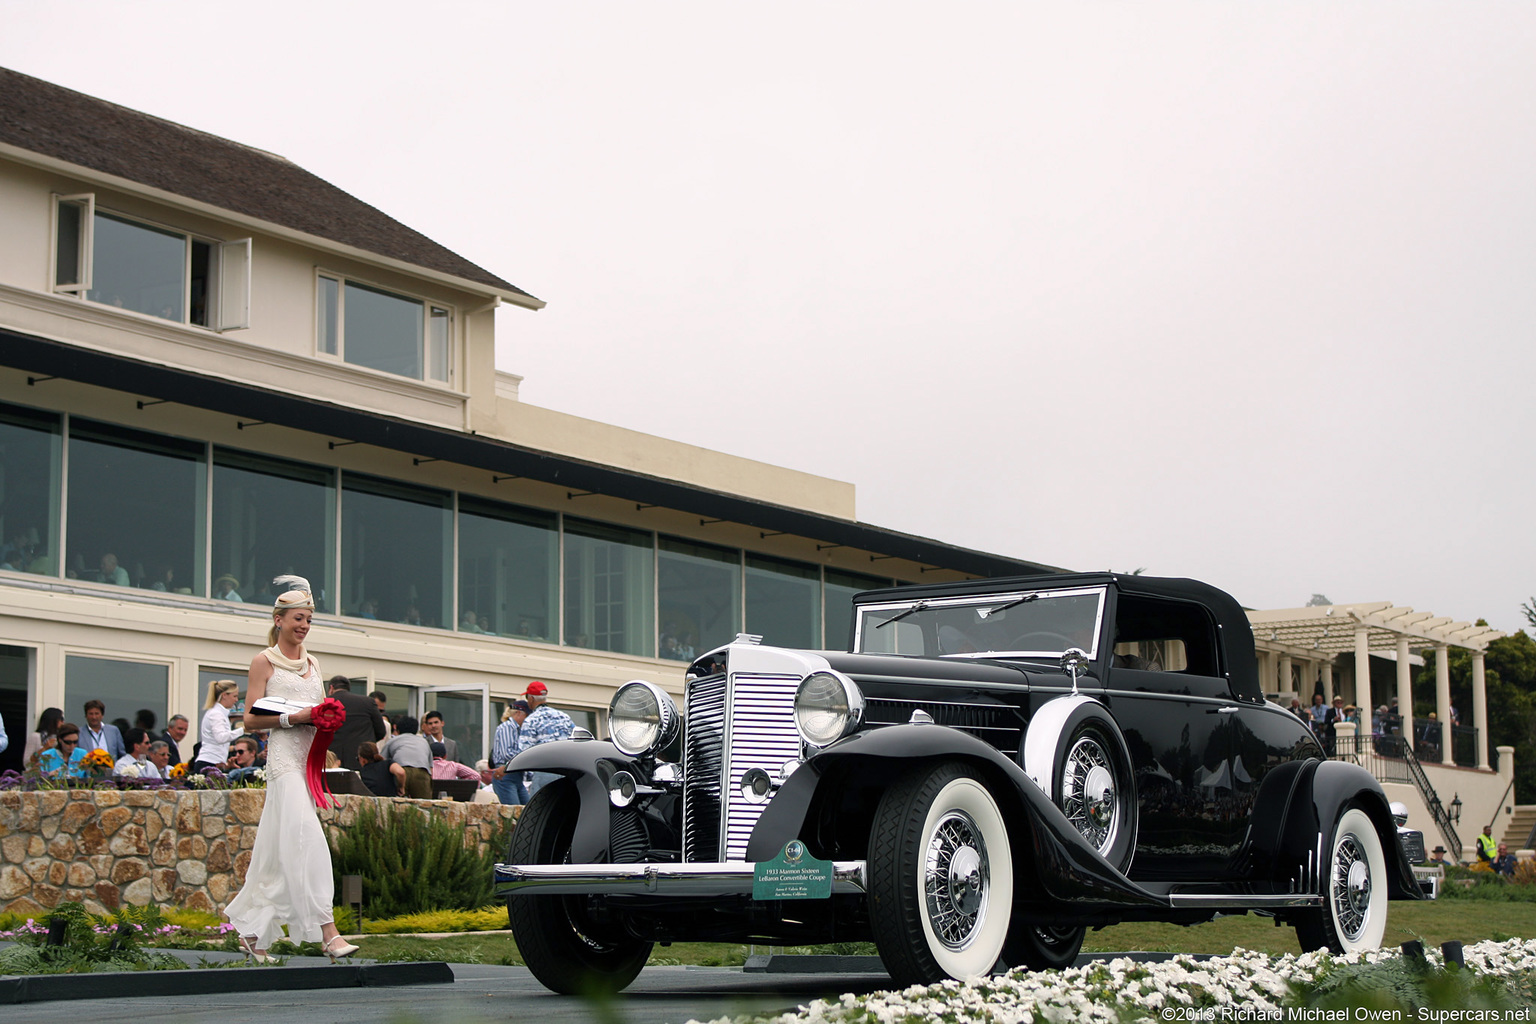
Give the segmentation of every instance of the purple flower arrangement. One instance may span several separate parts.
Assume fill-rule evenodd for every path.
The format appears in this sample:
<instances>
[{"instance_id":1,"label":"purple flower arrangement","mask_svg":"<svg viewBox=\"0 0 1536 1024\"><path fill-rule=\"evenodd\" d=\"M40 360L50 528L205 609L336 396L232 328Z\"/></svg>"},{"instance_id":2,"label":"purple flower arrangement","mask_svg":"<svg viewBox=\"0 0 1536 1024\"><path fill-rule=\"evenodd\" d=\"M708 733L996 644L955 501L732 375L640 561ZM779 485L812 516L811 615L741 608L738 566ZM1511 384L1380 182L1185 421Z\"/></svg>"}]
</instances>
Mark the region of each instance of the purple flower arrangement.
<instances>
[{"instance_id":1,"label":"purple flower arrangement","mask_svg":"<svg viewBox=\"0 0 1536 1024\"><path fill-rule=\"evenodd\" d=\"M125 791L134 790L161 790L260 788L263 784L263 776L254 776L233 782L218 768L209 766L199 773L180 778L167 779L114 776L63 779L46 777L34 768L23 772L10 769L0 773L0 791L31 791L57 789L81 789Z\"/></svg>"}]
</instances>

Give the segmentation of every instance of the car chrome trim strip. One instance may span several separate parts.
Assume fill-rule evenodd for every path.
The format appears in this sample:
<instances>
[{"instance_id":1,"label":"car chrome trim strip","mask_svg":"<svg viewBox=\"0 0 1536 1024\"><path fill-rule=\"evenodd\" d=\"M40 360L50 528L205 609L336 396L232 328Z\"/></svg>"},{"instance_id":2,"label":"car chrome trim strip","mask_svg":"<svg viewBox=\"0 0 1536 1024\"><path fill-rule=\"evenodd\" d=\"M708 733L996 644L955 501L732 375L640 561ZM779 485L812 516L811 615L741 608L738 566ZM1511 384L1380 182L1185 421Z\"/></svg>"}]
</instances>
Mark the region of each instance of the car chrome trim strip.
<instances>
[{"instance_id":1,"label":"car chrome trim strip","mask_svg":"<svg viewBox=\"0 0 1536 1024\"><path fill-rule=\"evenodd\" d=\"M704 897L752 894L756 865L748 862L687 863L509 865L497 863L494 876L498 896L512 893L535 894L651 894ZM866 861L862 860L833 861L832 893L861 895L867 891Z\"/></svg>"},{"instance_id":2,"label":"car chrome trim strip","mask_svg":"<svg viewBox=\"0 0 1536 1024\"><path fill-rule=\"evenodd\" d=\"M1314 906L1322 903L1321 895L1301 893L1256 895L1207 893L1191 894L1182 894L1174 893L1169 896L1170 905L1176 908L1183 907L1222 905L1234 907Z\"/></svg>"}]
</instances>

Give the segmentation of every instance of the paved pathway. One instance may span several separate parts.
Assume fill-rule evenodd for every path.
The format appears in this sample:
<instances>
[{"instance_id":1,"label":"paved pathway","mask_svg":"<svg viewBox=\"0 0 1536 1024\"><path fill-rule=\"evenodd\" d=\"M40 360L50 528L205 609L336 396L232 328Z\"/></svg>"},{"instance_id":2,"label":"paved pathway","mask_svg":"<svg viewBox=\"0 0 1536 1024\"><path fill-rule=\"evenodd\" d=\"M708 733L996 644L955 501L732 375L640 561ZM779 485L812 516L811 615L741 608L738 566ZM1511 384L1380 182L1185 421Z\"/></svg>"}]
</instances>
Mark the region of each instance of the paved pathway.
<instances>
[{"instance_id":1,"label":"paved pathway","mask_svg":"<svg viewBox=\"0 0 1536 1024\"><path fill-rule=\"evenodd\" d=\"M62 1020L153 1020L161 1024L365 1024L389 1021L398 1024L485 1024L528 1021L549 1024L680 1024L690 1019L707 1020L732 1014L783 1012L810 1000L850 991L863 993L890 986L885 974L834 975L748 974L738 968L648 967L628 990L605 1005L549 993L524 968L486 965L452 965L455 984L411 987L241 993L225 997L206 995L124 999L119 997L10 1005L0 1011L5 1024L55 1024ZM302 964L307 958L293 958L289 963Z\"/></svg>"}]
</instances>

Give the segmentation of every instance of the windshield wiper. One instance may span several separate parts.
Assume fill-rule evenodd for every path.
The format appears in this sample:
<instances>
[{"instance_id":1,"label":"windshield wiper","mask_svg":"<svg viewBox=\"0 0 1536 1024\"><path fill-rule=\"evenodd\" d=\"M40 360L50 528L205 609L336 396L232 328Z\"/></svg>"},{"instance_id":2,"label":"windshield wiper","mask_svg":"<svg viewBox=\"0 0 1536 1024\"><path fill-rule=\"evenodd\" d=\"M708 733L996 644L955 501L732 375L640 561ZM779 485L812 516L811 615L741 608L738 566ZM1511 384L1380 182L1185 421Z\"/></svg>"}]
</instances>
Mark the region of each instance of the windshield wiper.
<instances>
[{"instance_id":1,"label":"windshield wiper","mask_svg":"<svg viewBox=\"0 0 1536 1024\"><path fill-rule=\"evenodd\" d=\"M980 617L986 618L1019 605L1036 600L1041 596L1037 593L1030 593L1012 601L999 606L979 611Z\"/></svg>"},{"instance_id":2,"label":"windshield wiper","mask_svg":"<svg viewBox=\"0 0 1536 1024\"><path fill-rule=\"evenodd\" d=\"M900 620L926 608L929 603L925 600L920 600L912 606L877 624L875 628L880 628Z\"/></svg>"}]
</instances>

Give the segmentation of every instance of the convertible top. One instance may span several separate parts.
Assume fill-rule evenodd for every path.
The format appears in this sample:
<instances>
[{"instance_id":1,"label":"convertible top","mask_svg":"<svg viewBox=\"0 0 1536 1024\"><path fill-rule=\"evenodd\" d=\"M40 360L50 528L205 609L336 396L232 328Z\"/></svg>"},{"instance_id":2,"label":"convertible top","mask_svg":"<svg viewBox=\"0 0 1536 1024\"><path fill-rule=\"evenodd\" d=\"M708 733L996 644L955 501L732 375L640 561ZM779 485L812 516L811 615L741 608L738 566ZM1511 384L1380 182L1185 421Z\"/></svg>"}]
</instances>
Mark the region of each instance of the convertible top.
<instances>
[{"instance_id":1,"label":"convertible top","mask_svg":"<svg viewBox=\"0 0 1536 1024\"><path fill-rule=\"evenodd\" d=\"M1241 606L1227 593L1208 584L1188 578L1171 578L1099 572L991 578L934 584L912 585L877 589L854 595L854 605L944 597L1109 585L1113 592L1141 597L1187 602L1204 606L1216 624L1226 670L1234 694L1257 701L1263 699L1258 673L1251 625Z\"/></svg>"}]
</instances>

